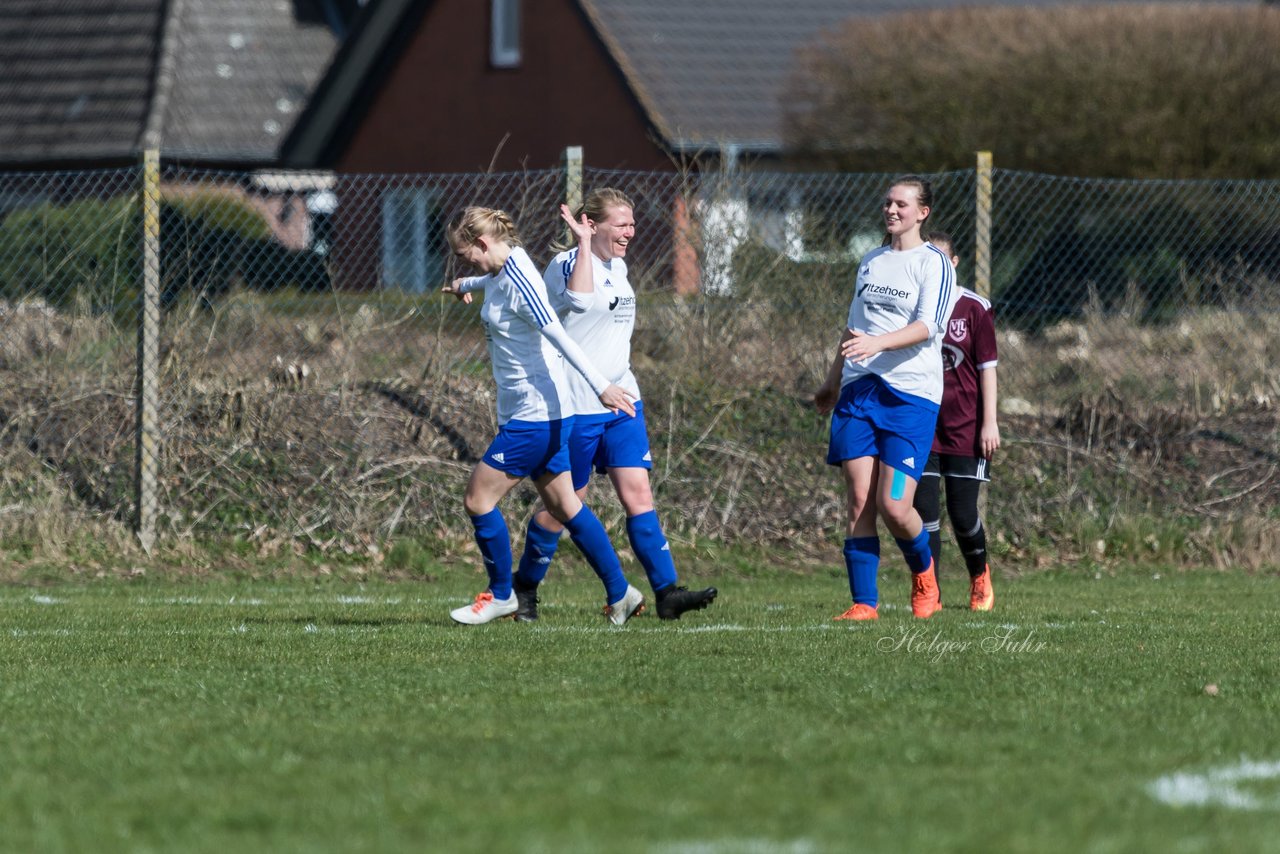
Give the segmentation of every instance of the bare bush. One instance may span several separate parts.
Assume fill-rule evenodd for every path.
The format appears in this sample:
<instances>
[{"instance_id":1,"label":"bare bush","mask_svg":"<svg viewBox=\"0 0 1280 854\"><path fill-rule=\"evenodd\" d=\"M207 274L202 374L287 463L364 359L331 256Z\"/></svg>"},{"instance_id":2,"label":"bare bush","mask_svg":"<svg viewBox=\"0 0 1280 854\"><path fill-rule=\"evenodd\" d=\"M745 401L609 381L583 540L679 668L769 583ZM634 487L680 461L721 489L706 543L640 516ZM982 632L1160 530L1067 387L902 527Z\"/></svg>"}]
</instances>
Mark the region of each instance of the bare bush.
<instances>
[{"instance_id":1,"label":"bare bush","mask_svg":"<svg viewBox=\"0 0 1280 854\"><path fill-rule=\"evenodd\" d=\"M1280 9L1267 6L1075 4L1056 7L972 7L880 17L855 17L802 52L789 91L788 139L798 158L845 170L944 170L969 166L976 150L991 150L1002 166L1067 175L1134 177L1275 177L1280 135L1280 90L1274 84L1280 69Z\"/></svg>"}]
</instances>

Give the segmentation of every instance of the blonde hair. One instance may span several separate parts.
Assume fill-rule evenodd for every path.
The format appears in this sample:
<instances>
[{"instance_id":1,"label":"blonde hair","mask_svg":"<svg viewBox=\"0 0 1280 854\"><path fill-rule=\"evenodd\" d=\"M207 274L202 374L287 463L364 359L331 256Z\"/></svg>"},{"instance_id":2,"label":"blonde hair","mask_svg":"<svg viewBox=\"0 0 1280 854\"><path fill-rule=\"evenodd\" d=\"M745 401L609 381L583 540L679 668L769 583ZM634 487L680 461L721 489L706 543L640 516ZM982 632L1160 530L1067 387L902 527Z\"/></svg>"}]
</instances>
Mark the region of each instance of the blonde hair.
<instances>
[{"instance_id":1,"label":"blonde hair","mask_svg":"<svg viewBox=\"0 0 1280 854\"><path fill-rule=\"evenodd\" d=\"M502 210L474 206L467 208L450 223L447 230L447 239L454 250L474 245L480 236L497 239L513 247L523 245L512 218Z\"/></svg>"},{"instance_id":2,"label":"blonde hair","mask_svg":"<svg viewBox=\"0 0 1280 854\"><path fill-rule=\"evenodd\" d=\"M593 190L585 197L582 205L573 212L574 219L580 221L584 213L591 222L601 222L612 208L625 207L634 211L634 204L631 199L618 189L610 187L604 187ZM552 249L557 252L564 251L576 245L570 238L566 238L552 243Z\"/></svg>"}]
</instances>

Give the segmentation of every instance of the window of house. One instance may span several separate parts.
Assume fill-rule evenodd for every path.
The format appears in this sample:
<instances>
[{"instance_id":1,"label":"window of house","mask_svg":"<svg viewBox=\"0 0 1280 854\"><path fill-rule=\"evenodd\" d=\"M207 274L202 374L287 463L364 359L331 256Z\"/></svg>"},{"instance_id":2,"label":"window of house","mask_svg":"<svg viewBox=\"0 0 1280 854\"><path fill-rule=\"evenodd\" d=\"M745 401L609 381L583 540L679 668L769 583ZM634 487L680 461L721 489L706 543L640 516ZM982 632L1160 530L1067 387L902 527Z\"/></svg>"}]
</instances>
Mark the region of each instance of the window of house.
<instances>
[{"instance_id":1,"label":"window of house","mask_svg":"<svg viewBox=\"0 0 1280 854\"><path fill-rule=\"evenodd\" d=\"M383 286L419 293L434 289L441 284L445 271L446 257L445 230L438 191L421 188L406 188L388 191L382 199L382 263L381 280Z\"/></svg>"},{"instance_id":2,"label":"window of house","mask_svg":"<svg viewBox=\"0 0 1280 854\"><path fill-rule=\"evenodd\" d=\"M491 35L490 56L491 66L498 68L511 68L518 67L521 61L519 15L519 0L491 0Z\"/></svg>"}]
</instances>

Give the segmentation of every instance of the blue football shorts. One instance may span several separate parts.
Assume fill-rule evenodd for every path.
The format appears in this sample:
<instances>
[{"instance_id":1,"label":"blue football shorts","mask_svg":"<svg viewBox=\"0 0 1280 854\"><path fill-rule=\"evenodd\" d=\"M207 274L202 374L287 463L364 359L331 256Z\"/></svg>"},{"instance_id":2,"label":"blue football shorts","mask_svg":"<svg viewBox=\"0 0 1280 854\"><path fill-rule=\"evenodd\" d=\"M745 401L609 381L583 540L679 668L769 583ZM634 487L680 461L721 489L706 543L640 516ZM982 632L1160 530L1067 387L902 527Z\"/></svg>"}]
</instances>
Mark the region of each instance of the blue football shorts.
<instances>
[{"instance_id":1,"label":"blue football shorts","mask_svg":"<svg viewBox=\"0 0 1280 854\"><path fill-rule=\"evenodd\" d=\"M582 415L577 415L570 440L570 455L575 491L588 485L593 469L602 474L610 468L630 467L652 469L652 460L642 402L637 400L634 404L637 415L632 417L623 412Z\"/></svg>"},{"instance_id":2,"label":"blue football shorts","mask_svg":"<svg viewBox=\"0 0 1280 854\"><path fill-rule=\"evenodd\" d=\"M575 418L571 417L548 421L526 421L514 419L503 424L483 456L484 463L515 477L539 478L545 473L557 474L570 470L569 437L573 429Z\"/></svg>"},{"instance_id":3,"label":"blue football shorts","mask_svg":"<svg viewBox=\"0 0 1280 854\"><path fill-rule=\"evenodd\" d=\"M939 406L925 399L895 391L877 375L867 374L844 386L832 414L827 462L837 466L844 461L870 456L877 457L882 463L919 481L932 447Z\"/></svg>"}]
</instances>

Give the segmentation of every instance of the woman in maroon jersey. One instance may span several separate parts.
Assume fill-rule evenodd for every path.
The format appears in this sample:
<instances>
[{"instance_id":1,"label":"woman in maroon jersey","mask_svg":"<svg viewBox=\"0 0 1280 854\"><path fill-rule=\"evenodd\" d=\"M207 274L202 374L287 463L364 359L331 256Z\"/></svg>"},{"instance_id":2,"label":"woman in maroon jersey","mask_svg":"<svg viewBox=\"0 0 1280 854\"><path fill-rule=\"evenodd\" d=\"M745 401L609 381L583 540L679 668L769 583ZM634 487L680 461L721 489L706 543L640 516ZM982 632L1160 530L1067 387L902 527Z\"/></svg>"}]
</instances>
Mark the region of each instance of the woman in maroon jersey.
<instances>
[{"instance_id":1,"label":"woman in maroon jersey","mask_svg":"<svg viewBox=\"0 0 1280 854\"><path fill-rule=\"evenodd\" d=\"M943 335L944 388L933 448L914 497L914 504L929 534L935 569L940 570L940 491L945 477L946 506L955 538L966 563L970 579L970 609L990 611L994 604L985 533L978 506L981 485L990 480L990 462L1001 441L997 421L997 351L993 311L990 302L969 289L960 288L960 295ZM932 232L926 238L958 264L949 234Z\"/></svg>"}]
</instances>

